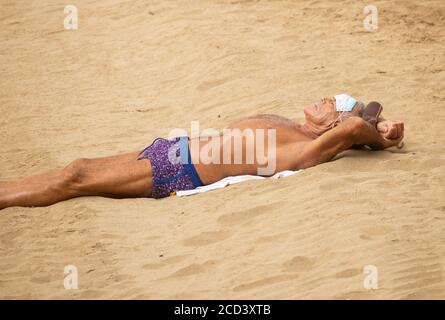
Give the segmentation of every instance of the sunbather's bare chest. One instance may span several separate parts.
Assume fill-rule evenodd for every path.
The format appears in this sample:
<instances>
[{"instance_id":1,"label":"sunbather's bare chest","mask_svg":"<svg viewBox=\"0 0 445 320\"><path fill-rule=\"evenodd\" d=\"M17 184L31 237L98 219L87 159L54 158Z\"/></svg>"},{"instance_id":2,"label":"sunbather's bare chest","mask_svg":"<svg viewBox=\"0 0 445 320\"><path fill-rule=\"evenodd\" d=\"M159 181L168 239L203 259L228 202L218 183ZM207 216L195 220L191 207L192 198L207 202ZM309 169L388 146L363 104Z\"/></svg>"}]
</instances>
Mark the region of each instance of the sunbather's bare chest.
<instances>
[{"instance_id":1,"label":"sunbather's bare chest","mask_svg":"<svg viewBox=\"0 0 445 320\"><path fill-rule=\"evenodd\" d=\"M210 183L231 175L257 174L264 175L270 175L280 170L292 169L293 163L293 156L289 151L292 144L292 151L299 142L304 143L311 140L301 130L298 124L289 119L273 115L260 115L235 121L223 130L220 136L207 139L200 139L199 146L199 156L192 151L192 159L199 174L205 183ZM261 172L259 168L266 168L269 167L269 172L265 171Z\"/></svg>"}]
</instances>

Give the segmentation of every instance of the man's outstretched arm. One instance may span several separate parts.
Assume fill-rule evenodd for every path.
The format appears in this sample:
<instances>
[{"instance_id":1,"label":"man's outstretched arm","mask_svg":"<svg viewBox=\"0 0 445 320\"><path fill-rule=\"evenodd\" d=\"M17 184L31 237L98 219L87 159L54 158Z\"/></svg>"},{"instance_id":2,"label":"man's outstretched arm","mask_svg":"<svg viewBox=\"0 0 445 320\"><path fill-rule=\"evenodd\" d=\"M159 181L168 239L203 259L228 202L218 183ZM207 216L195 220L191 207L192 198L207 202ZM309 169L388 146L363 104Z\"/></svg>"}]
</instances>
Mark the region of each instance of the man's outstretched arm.
<instances>
[{"instance_id":1,"label":"man's outstretched arm","mask_svg":"<svg viewBox=\"0 0 445 320\"><path fill-rule=\"evenodd\" d=\"M399 137L395 139L388 139L383 136L371 125L359 117L350 117L338 126L327 132L318 138L306 144L301 152L298 153L297 160L297 168L307 168L330 160L339 153L350 148L354 145L367 145L375 150L381 150L398 144L403 138L403 127Z\"/></svg>"}]
</instances>

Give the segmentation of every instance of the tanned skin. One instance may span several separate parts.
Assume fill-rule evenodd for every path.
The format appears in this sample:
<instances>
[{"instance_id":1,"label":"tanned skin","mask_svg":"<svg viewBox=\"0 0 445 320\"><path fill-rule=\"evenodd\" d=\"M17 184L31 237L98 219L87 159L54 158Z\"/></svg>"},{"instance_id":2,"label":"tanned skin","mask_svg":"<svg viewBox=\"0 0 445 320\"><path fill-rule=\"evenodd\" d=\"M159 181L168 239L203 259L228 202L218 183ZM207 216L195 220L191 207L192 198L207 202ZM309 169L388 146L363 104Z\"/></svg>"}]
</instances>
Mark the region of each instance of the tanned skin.
<instances>
[{"instance_id":1,"label":"tanned skin","mask_svg":"<svg viewBox=\"0 0 445 320\"><path fill-rule=\"evenodd\" d=\"M358 145L366 145L375 150L381 150L400 144L404 135L404 123L400 121L391 121L380 118L376 129L361 118L354 115L357 111L353 110L351 116L331 129L331 125L340 116L335 107L335 100L331 98L325 98L304 108L306 122L302 124L276 115L260 115L241 119L232 123L228 129L249 129L263 129L267 151L267 131L274 128L276 134L276 145L275 170L271 174L284 170L294 170L308 168L330 160L339 153ZM47 173L11 181L0 181L0 209L15 206L47 206L68 199L83 196L99 196L115 198L150 197L152 188L152 171L149 159L137 160L139 151L115 156L91 159L77 159L62 169ZM256 175L260 166L255 159L254 163L202 164L192 150L192 160L204 185L212 183L228 176L251 174ZM199 151L209 143L209 139L197 138ZM221 158L228 141L221 134Z\"/></svg>"}]
</instances>

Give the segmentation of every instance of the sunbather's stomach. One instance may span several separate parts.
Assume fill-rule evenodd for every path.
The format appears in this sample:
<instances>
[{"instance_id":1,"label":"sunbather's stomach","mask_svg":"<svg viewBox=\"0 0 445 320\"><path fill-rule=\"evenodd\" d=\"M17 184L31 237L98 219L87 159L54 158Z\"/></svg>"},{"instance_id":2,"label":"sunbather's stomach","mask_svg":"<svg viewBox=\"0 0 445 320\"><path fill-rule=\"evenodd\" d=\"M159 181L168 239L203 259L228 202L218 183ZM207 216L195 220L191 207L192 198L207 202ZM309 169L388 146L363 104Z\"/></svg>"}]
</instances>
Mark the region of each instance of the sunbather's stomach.
<instances>
[{"instance_id":1,"label":"sunbather's stomach","mask_svg":"<svg viewBox=\"0 0 445 320\"><path fill-rule=\"evenodd\" d=\"M222 134L218 136L193 138L189 142L192 161L199 176L204 185L218 181L228 176L247 175L253 175L270 176L279 171L286 170L293 170L293 166L292 155L285 151L292 140L281 141L282 139L275 139L274 145L270 144L266 136L264 143L254 138L250 140L248 138L240 139L237 144L234 137L223 136Z\"/></svg>"}]
</instances>

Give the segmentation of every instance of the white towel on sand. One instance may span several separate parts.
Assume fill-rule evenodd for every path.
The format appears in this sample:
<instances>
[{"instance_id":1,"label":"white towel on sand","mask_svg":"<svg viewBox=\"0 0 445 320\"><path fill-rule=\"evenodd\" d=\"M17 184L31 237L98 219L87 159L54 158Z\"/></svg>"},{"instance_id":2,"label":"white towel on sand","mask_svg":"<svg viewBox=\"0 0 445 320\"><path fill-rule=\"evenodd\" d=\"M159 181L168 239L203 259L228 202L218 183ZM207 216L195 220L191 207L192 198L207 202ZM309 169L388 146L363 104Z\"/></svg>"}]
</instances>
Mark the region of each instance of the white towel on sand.
<instances>
[{"instance_id":1,"label":"white towel on sand","mask_svg":"<svg viewBox=\"0 0 445 320\"><path fill-rule=\"evenodd\" d=\"M190 190L176 191L176 196L186 196L206 192L211 190L223 188L229 185L235 184L241 182L251 180L257 180L266 179L266 177L251 175L242 175L238 176L230 176L211 184L203 186L198 187ZM291 171L293 170L286 170L284 171L278 172L274 175L270 177L276 179L289 176L303 170Z\"/></svg>"}]
</instances>

